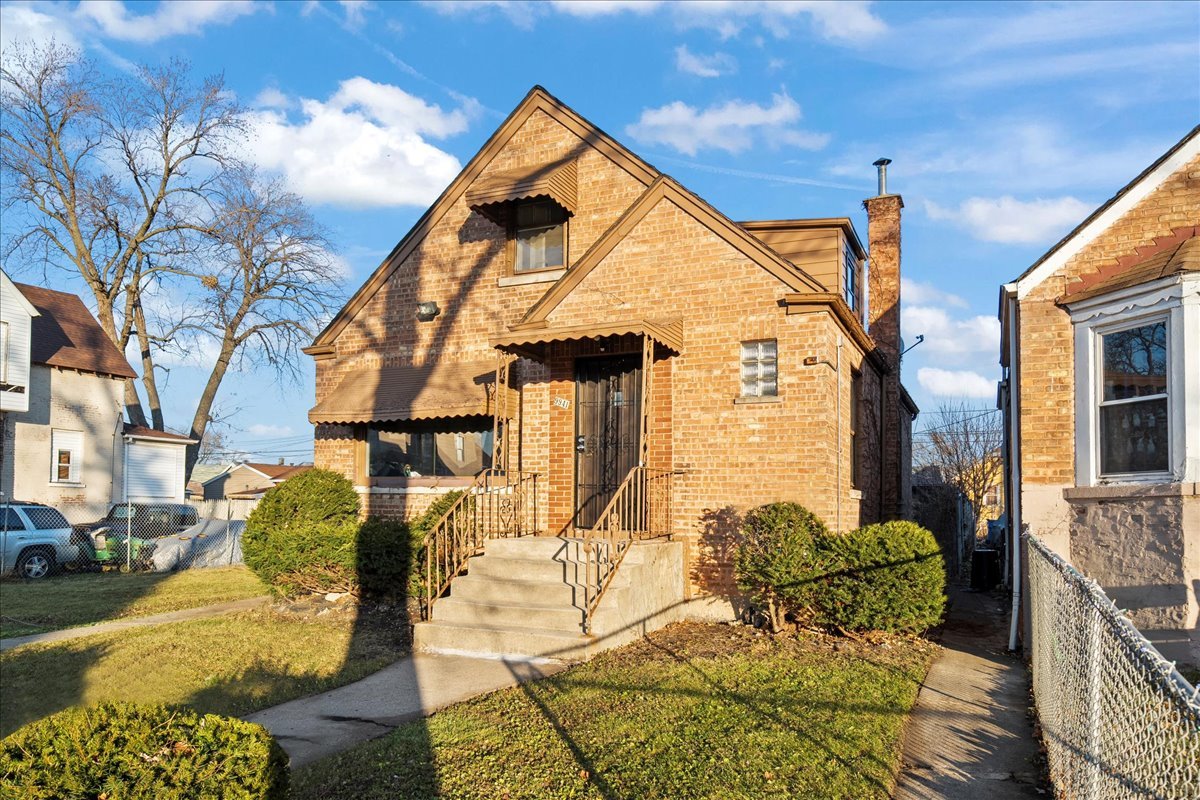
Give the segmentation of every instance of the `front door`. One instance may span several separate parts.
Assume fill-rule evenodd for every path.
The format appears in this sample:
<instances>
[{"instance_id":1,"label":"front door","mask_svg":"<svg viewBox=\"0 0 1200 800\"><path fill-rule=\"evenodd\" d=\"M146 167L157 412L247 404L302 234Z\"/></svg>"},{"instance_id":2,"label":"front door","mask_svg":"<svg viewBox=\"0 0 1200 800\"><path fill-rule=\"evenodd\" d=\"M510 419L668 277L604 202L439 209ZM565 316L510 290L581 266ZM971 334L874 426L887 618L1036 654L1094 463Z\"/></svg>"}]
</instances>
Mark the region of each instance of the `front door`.
<instances>
[{"instance_id":1,"label":"front door","mask_svg":"<svg viewBox=\"0 0 1200 800\"><path fill-rule=\"evenodd\" d=\"M575 443L576 505L575 526L589 528L593 526L619 486L639 460L641 415L641 357L635 355L580 358L576 360L576 434Z\"/></svg>"}]
</instances>

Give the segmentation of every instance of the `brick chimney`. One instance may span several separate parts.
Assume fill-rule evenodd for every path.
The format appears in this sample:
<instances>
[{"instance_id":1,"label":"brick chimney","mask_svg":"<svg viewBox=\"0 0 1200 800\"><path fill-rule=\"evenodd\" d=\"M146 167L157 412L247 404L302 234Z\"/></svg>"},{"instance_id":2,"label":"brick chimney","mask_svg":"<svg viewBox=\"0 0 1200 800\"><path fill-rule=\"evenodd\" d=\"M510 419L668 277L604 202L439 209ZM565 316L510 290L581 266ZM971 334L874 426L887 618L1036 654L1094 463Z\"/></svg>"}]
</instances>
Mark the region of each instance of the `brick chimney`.
<instances>
[{"instance_id":1,"label":"brick chimney","mask_svg":"<svg viewBox=\"0 0 1200 800\"><path fill-rule=\"evenodd\" d=\"M868 217L869 270L868 274L869 304L868 313L869 333L894 366L898 361L900 350L900 301L901 211L903 204L901 195L887 193L887 166L891 161L882 157L874 163L878 171L878 195L863 202Z\"/></svg>"},{"instance_id":2,"label":"brick chimney","mask_svg":"<svg viewBox=\"0 0 1200 800\"><path fill-rule=\"evenodd\" d=\"M901 297L900 282L902 197L887 192L887 166L891 160L882 158L873 163L878 171L878 194L863 203L868 216L869 269L868 274L868 331L890 368L883 378L881 478L881 517L886 520L903 518L910 508L905 488L911 484L906 473L911 470L911 441L902 441L906 434L910 436L911 426L900 416L906 412L901 409L900 358L901 348L900 321Z\"/></svg>"}]
</instances>

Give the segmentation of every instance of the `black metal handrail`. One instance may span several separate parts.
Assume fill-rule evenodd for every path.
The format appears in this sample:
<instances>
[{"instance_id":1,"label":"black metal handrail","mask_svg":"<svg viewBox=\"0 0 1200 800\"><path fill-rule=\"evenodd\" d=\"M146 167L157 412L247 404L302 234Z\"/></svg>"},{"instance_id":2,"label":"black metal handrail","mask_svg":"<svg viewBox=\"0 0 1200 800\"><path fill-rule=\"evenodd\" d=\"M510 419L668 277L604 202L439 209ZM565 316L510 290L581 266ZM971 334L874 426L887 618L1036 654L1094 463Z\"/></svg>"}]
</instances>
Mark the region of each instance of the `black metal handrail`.
<instances>
[{"instance_id":1,"label":"black metal handrail","mask_svg":"<svg viewBox=\"0 0 1200 800\"><path fill-rule=\"evenodd\" d=\"M536 533L538 522L536 473L487 469L477 475L474 481L430 530L423 542L425 557L425 578L422 608L425 620L430 618L433 602L448 589L452 580L462 571L468 559L481 552L487 539L525 536Z\"/></svg>"}]
</instances>

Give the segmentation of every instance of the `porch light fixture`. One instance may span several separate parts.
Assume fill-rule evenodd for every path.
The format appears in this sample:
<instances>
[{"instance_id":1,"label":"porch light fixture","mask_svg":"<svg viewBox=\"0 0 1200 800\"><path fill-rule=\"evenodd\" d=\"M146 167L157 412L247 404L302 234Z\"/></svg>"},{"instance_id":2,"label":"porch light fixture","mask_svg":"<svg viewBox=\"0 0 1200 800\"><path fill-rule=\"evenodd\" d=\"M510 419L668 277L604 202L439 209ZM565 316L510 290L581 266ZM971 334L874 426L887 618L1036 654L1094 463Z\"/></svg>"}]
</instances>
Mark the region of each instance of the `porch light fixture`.
<instances>
[{"instance_id":1,"label":"porch light fixture","mask_svg":"<svg viewBox=\"0 0 1200 800\"><path fill-rule=\"evenodd\" d=\"M417 309L417 317L421 322L430 321L440 313L440 309L436 301L418 302Z\"/></svg>"}]
</instances>

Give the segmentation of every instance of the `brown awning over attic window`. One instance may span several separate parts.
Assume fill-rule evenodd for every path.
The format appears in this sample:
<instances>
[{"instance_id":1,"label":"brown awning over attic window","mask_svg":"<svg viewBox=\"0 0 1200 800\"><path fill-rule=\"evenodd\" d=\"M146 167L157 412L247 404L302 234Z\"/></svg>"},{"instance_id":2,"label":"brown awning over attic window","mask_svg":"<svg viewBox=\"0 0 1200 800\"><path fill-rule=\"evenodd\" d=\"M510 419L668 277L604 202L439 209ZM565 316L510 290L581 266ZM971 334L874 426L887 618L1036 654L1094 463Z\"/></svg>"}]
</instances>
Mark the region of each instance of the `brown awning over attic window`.
<instances>
[{"instance_id":1,"label":"brown awning over attic window","mask_svg":"<svg viewBox=\"0 0 1200 800\"><path fill-rule=\"evenodd\" d=\"M337 388L309 412L309 422L342 424L418 420L492 414L494 409L495 360L471 362L445 362L418 367L383 367L366 370L354 370L344 378ZM515 408L516 404L509 402L507 408Z\"/></svg>"},{"instance_id":2,"label":"brown awning over attic window","mask_svg":"<svg viewBox=\"0 0 1200 800\"><path fill-rule=\"evenodd\" d=\"M508 204L515 201L544 197L553 201L570 214L574 214L577 206L577 172L576 161L574 157L547 164L534 165L500 172L480 179L467 190L465 195L469 208L500 224L505 224Z\"/></svg>"},{"instance_id":3,"label":"brown awning over attic window","mask_svg":"<svg viewBox=\"0 0 1200 800\"><path fill-rule=\"evenodd\" d=\"M682 323L679 319L668 322L652 322L645 320L630 320L626 321L562 327L538 327L514 332L491 339L493 346L503 351L541 361L545 358L546 345L553 342L561 342L631 334L645 336L677 354L681 354L683 350Z\"/></svg>"}]
</instances>

